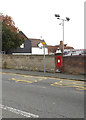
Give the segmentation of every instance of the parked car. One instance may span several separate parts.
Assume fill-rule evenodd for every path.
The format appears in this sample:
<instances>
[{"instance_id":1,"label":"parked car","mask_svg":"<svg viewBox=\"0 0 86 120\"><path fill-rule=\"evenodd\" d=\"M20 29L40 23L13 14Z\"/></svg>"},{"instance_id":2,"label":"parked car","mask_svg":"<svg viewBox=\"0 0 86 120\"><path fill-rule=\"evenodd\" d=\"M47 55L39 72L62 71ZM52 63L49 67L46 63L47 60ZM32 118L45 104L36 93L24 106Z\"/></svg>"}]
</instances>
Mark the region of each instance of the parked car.
<instances>
[{"instance_id":1,"label":"parked car","mask_svg":"<svg viewBox=\"0 0 86 120\"><path fill-rule=\"evenodd\" d=\"M82 55L86 55L86 51L84 51L83 50Z\"/></svg>"},{"instance_id":2,"label":"parked car","mask_svg":"<svg viewBox=\"0 0 86 120\"><path fill-rule=\"evenodd\" d=\"M64 55L65 56L71 56L78 55L82 55L83 51L67 51L69 52L65 52Z\"/></svg>"}]
</instances>

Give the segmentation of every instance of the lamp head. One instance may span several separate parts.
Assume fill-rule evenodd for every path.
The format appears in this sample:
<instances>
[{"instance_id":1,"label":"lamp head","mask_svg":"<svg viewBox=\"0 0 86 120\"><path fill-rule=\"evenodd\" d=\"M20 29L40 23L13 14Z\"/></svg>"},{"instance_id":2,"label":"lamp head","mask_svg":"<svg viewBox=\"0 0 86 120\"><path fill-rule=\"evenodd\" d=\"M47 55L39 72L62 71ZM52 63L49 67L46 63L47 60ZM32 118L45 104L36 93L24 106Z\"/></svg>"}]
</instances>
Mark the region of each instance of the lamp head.
<instances>
[{"instance_id":1,"label":"lamp head","mask_svg":"<svg viewBox=\"0 0 86 120\"><path fill-rule=\"evenodd\" d=\"M69 21L71 19L67 17L66 16L66 20Z\"/></svg>"},{"instance_id":2,"label":"lamp head","mask_svg":"<svg viewBox=\"0 0 86 120\"><path fill-rule=\"evenodd\" d=\"M56 15L54 16L59 18L61 16L58 14L54 14Z\"/></svg>"}]
</instances>

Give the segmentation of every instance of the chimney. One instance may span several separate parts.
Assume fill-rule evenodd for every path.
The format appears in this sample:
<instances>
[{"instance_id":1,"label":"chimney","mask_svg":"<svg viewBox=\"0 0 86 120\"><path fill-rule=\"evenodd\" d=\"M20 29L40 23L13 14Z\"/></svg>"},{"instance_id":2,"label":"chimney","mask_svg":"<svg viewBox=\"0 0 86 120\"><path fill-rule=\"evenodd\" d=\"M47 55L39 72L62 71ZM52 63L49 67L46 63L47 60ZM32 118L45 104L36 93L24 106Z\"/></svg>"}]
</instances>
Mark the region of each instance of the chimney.
<instances>
[{"instance_id":1,"label":"chimney","mask_svg":"<svg viewBox=\"0 0 86 120\"><path fill-rule=\"evenodd\" d=\"M60 45L63 45L63 41L60 41Z\"/></svg>"}]
</instances>

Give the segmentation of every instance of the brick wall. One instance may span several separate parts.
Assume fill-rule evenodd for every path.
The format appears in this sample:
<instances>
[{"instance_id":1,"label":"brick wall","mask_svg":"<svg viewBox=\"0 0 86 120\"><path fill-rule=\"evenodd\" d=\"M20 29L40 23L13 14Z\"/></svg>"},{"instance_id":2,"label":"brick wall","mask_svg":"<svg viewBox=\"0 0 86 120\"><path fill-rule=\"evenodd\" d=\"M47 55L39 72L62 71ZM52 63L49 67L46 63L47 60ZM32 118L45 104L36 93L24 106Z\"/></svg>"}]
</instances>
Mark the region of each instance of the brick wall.
<instances>
[{"instance_id":1,"label":"brick wall","mask_svg":"<svg viewBox=\"0 0 86 120\"><path fill-rule=\"evenodd\" d=\"M86 66L86 55L85 57L83 56L65 56L67 57L63 57L63 59L64 63L63 61L64 68L64 72L69 73L71 73L78 74L76 73L81 74L86 74L85 70Z\"/></svg>"},{"instance_id":2,"label":"brick wall","mask_svg":"<svg viewBox=\"0 0 86 120\"><path fill-rule=\"evenodd\" d=\"M26 70L37 71L44 71L44 62L43 60L44 56L42 55L2 55L2 67L5 68L20 69ZM83 56L65 56L67 57L63 57L63 61L65 61L61 64L63 65L62 68L60 68L63 72L67 73L82 74L86 74L85 67L86 69L86 55L85 57ZM57 71L55 70L59 68L56 67L56 56L52 55L46 55L45 60L45 67L47 72L53 72L53 73Z\"/></svg>"},{"instance_id":3,"label":"brick wall","mask_svg":"<svg viewBox=\"0 0 86 120\"><path fill-rule=\"evenodd\" d=\"M37 71L44 71L44 59L43 61L44 56L42 55L3 55L2 60L2 67L5 68L20 69L26 70ZM45 60L45 67L47 72L55 72L55 57L53 56L46 55Z\"/></svg>"}]
</instances>

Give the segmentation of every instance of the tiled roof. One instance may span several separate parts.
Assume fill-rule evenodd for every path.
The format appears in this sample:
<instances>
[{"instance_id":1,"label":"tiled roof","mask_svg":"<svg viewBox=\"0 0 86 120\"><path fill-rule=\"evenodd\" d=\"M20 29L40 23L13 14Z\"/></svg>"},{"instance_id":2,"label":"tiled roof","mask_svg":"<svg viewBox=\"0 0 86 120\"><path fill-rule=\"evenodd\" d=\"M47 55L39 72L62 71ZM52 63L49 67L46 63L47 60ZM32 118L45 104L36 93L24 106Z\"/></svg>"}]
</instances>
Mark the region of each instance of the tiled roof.
<instances>
[{"instance_id":1,"label":"tiled roof","mask_svg":"<svg viewBox=\"0 0 86 120\"><path fill-rule=\"evenodd\" d=\"M66 46L66 47L63 48L65 49L74 49L74 48L70 46Z\"/></svg>"},{"instance_id":2,"label":"tiled roof","mask_svg":"<svg viewBox=\"0 0 86 120\"><path fill-rule=\"evenodd\" d=\"M51 53L55 53L57 49L59 46L58 45L56 46L48 46L48 52Z\"/></svg>"},{"instance_id":3,"label":"tiled roof","mask_svg":"<svg viewBox=\"0 0 86 120\"><path fill-rule=\"evenodd\" d=\"M61 44L54 46L48 46L48 53L55 53L58 47L62 52L63 48L63 45L59 45ZM66 45L68 44L64 44L64 49L75 49L73 47L69 46Z\"/></svg>"},{"instance_id":4,"label":"tiled roof","mask_svg":"<svg viewBox=\"0 0 86 120\"><path fill-rule=\"evenodd\" d=\"M30 38L28 39L31 41L32 45L32 47L38 47L38 44L46 41L38 39Z\"/></svg>"}]
</instances>

